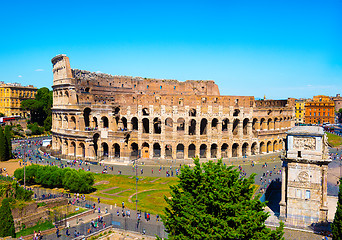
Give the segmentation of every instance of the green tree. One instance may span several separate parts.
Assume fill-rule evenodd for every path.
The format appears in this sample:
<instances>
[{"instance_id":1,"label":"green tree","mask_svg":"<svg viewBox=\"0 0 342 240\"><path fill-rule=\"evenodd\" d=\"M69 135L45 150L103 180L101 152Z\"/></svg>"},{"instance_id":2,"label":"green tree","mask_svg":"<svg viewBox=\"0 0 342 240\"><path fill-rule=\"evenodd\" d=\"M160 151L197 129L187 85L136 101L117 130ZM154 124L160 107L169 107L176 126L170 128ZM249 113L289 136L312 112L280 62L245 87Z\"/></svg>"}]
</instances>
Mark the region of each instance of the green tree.
<instances>
[{"instance_id":1,"label":"green tree","mask_svg":"<svg viewBox=\"0 0 342 240\"><path fill-rule=\"evenodd\" d=\"M253 197L253 192L254 175L247 178L240 178L240 173L232 167L226 167L219 159L217 163L210 161L201 165L198 158L194 160L195 166L192 170L188 166L184 166L179 177L179 182L176 186L171 186L171 198L164 198L168 205L164 212L163 221L169 233L169 239L251 239L263 239L274 240L283 239L283 222L277 230L272 230L266 227L264 223L269 215L263 211L265 203L260 202L259 196Z\"/></svg>"},{"instance_id":2,"label":"green tree","mask_svg":"<svg viewBox=\"0 0 342 240\"><path fill-rule=\"evenodd\" d=\"M52 123L51 119L48 119L49 117L51 118L51 111L53 98L52 91L45 87L44 87L37 90L37 95L36 93L35 99L31 99L25 100L21 102L21 107L23 110L30 111L31 121L33 123L38 123L40 127L41 126L44 126L45 130L50 130L51 128L51 123Z\"/></svg>"},{"instance_id":3,"label":"green tree","mask_svg":"<svg viewBox=\"0 0 342 240\"><path fill-rule=\"evenodd\" d=\"M0 161L4 161L9 160L5 157L7 157L6 147L7 143L6 139L4 135L2 127L0 127Z\"/></svg>"},{"instance_id":4,"label":"green tree","mask_svg":"<svg viewBox=\"0 0 342 240\"><path fill-rule=\"evenodd\" d=\"M5 127L4 135L7 143L6 145L7 159L11 159L12 157L12 141L11 143L12 135L11 126L8 125L6 126Z\"/></svg>"},{"instance_id":5,"label":"green tree","mask_svg":"<svg viewBox=\"0 0 342 240\"><path fill-rule=\"evenodd\" d=\"M11 236L15 238L16 237L15 230L14 222L13 217L9 204L9 200L10 199L6 198L2 200L2 204L0 208L0 237L4 237Z\"/></svg>"},{"instance_id":6,"label":"green tree","mask_svg":"<svg viewBox=\"0 0 342 240\"><path fill-rule=\"evenodd\" d=\"M335 240L342 240L342 186L341 181L342 183L342 179L341 177L340 181L338 199L337 208L335 213L334 220L332 224L332 228L333 238Z\"/></svg>"}]
</instances>

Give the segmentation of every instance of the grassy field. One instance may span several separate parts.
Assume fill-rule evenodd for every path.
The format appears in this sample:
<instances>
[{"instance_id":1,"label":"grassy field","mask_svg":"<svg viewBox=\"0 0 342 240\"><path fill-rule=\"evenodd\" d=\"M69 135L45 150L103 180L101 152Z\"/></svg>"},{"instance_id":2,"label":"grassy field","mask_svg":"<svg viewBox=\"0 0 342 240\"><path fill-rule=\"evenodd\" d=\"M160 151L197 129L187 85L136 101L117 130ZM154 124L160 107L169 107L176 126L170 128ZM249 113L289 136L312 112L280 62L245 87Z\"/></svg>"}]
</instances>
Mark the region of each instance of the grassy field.
<instances>
[{"instance_id":1,"label":"grassy field","mask_svg":"<svg viewBox=\"0 0 342 240\"><path fill-rule=\"evenodd\" d=\"M87 194L87 199L96 201L99 196L102 202L113 205L121 206L122 201L124 201L126 208L135 209L136 189L136 183L135 176L114 175L100 174L95 174L96 191L90 194ZM164 195L170 198L170 185L174 185L178 182L178 178L174 177L164 178L166 177L139 177L138 186L138 208L143 211L147 211L153 214L161 214L166 204L164 200Z\"/></svg>"},{"instance_id":2,"label":"grassy field","mask_svg":"<svg viewBox=\"0 0 342 240\"><path fill-rule=\"evenodd\" d=\"M332 134L327 132L328 141L330 145L334 147L341 146L342 144L342 137Z\"/></svg>"},{"instance_id":3,"label":"grassy field","mask_svg":"<svg viewBox=\"0 0 342 240\"><path fill-rule=\"evenodd\" d=\"M22 230L16 233L16 237L24 236L29 235L34 233L34 231L43 231L49 229L54 228L54 226L51 221L44 221L46 222L36 224L35 226L28 228Z\"/></svg>"}]
</instances>

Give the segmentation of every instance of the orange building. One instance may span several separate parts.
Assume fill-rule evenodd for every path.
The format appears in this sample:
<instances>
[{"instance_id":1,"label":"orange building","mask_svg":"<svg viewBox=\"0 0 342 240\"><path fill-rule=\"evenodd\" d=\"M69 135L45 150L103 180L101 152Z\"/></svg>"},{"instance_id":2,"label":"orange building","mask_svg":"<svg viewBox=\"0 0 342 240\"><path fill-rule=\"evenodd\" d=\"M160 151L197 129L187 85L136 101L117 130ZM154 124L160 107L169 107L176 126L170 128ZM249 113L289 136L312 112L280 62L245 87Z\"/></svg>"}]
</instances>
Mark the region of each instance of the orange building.
<instances>
[{"instance_id":1,"label":"orange building","mask_svg":"<svg viewBox=\"0 0 342 240\"><path fill-rule=\"evenodd\" d=\"M314 96L312 100L308 100L305 104L305 124L320 124L328 122L330 123L334 123L335 115L334 107L335 107L334 101L329 97L327 96L321 95L317 95L319 96Z\"/></svg>"}]
</instances>

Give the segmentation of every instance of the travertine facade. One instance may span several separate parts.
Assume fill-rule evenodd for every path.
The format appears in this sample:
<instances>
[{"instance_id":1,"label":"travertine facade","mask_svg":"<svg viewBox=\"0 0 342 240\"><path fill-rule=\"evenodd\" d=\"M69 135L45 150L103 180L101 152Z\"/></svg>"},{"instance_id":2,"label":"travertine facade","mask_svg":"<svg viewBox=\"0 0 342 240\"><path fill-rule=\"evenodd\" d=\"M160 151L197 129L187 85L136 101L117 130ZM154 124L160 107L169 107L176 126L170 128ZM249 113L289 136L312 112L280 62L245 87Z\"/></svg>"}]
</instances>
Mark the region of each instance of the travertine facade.
<instances>
[{"instance_id":1,"label":"travertine facade","mask_svg":"<svg viewBox=\"0 0 342 240\"><path fill-rule=\"evenodd\" d=\"M287 224L295 226L304 227L311 225L313 223L327 222L328 211L327 204L327 176L328 164L331 160L329 159L326 138L323 128L315 126L298 126L288 131L286 156L283 160L282 183L282 196L280 204L280 218L286 220Z\"/></svg>"},{"instance_id":2,"label":"travertine facade","mask_svg":"<svg viewBox=\"0 0 342 240\"><path fill-rule=\"evenodd\" d=\"M282 100L264 100L256 101L252 96L221 96L217 85L212 81L187 81L147 79L137 77L119 76L93 73L76 69L71 69L68 57L64 55L58 55L52 59L54 80L53 81L53 149L59 151L67 156L92 160L107 159L126 159L136 156L139 150L142 158L159 159L188 159L197 155L203 158L222 158L235 157L277 151L283 148L283 139L287 130L294 126L294 99Z\"/></svg>"}]
</instances>

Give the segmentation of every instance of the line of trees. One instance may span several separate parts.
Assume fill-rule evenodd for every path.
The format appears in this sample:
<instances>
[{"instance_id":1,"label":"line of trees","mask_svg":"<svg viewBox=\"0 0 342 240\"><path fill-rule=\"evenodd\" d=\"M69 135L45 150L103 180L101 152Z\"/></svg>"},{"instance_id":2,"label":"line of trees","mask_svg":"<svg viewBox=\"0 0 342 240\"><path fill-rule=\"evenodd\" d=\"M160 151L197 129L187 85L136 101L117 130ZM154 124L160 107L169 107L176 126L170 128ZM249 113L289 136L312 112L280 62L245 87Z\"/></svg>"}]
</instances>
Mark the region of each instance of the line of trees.
<instances>
[{"instance_id":1,"label":"line of trees","mask_svg":"<svg viewBox=\"0 0 342 240\"><path fill-rule=\"evenodd\" d=\"M38 184L44 187L53 188L57 187L65 189L75 193L88 193L93 191L94 177L93 173L82 170L77 170L69 168L64 168L62 169L56 166L31 165L26 167L26 184ZM23 167L19 169L15 170L14 175L18 181L23 182L24 178L24 172Z\"/></svg>"},{"instance_id":2,"label":"line of trees","mask_svg":"<svg viewBox=\"0 0 342 240\"><path fill-rule=\"evenodd\" d=\"M6 161L12 158L12 149L11 140L12 136L11 131L11 127L6 125L4 131L2 127L0 127L0 161Z\"/></svg>"}]
</instances>

